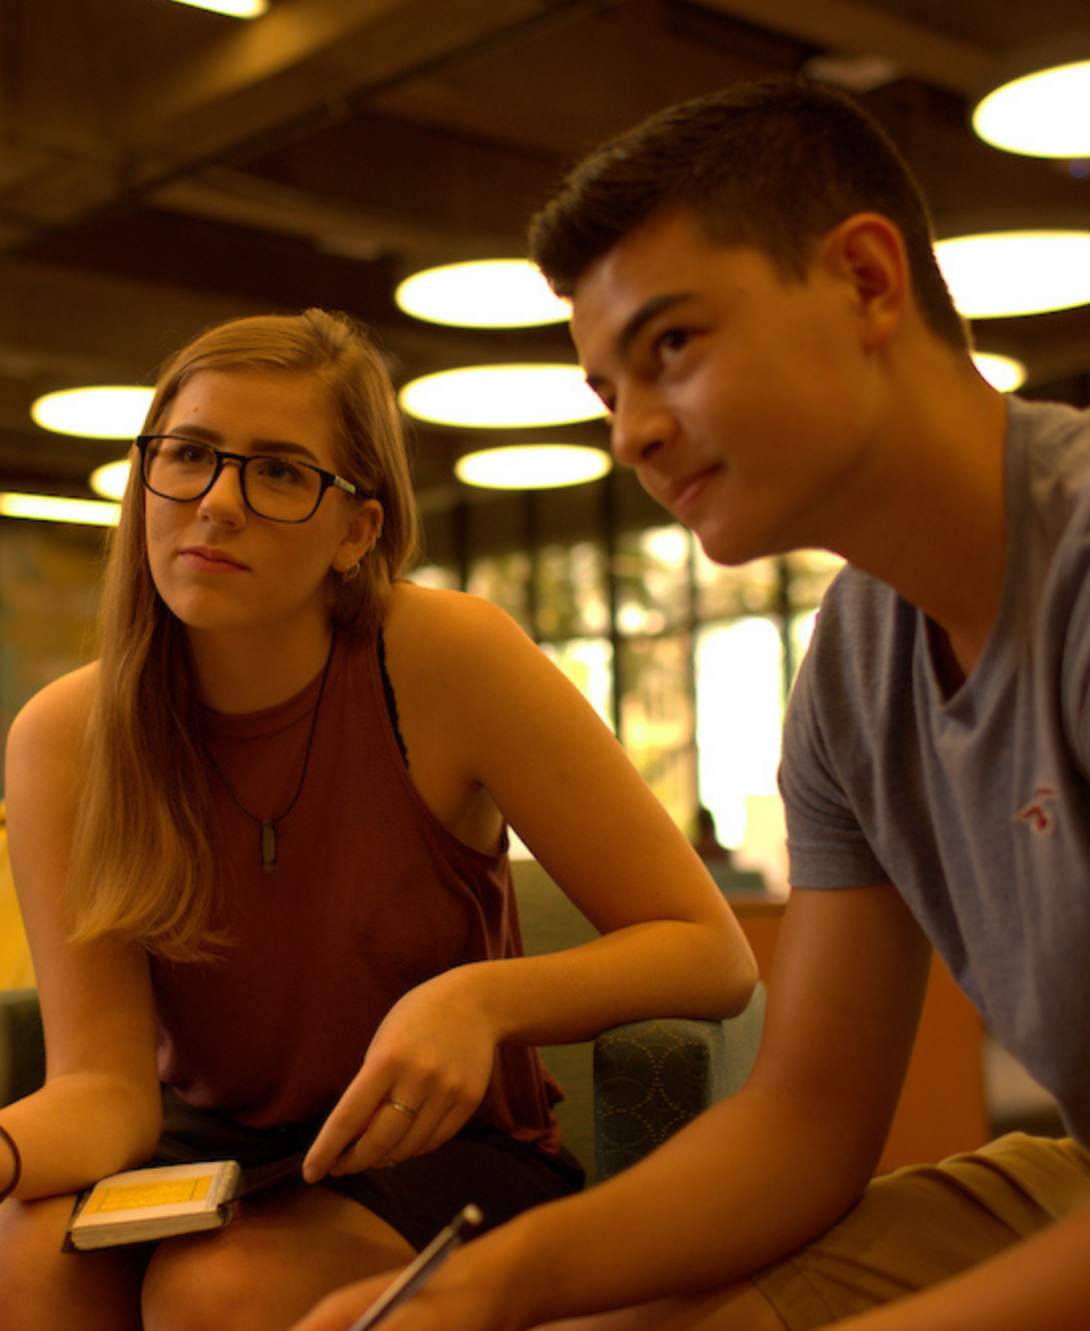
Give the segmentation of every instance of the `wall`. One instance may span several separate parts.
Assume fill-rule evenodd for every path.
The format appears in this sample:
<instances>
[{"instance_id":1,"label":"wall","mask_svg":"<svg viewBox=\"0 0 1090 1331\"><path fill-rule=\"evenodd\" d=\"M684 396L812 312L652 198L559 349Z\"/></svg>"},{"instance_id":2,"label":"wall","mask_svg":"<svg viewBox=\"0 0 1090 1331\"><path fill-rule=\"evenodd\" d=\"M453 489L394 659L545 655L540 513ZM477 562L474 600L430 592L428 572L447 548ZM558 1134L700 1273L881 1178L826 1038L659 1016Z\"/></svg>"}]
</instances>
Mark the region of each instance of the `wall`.
<instances>
[{"instance_id":1,"label":"wall","mask_svg":"<svg viewBox=\"0 0 1090 1331\"><path fill-rule=\"evenodd\" d=\"M6 736L11 721L28 698L51 681L94 657L93 635L104 539L102 530L82 526L4 519L0 521L0 734Z\"/></svg>"}]
</instances>

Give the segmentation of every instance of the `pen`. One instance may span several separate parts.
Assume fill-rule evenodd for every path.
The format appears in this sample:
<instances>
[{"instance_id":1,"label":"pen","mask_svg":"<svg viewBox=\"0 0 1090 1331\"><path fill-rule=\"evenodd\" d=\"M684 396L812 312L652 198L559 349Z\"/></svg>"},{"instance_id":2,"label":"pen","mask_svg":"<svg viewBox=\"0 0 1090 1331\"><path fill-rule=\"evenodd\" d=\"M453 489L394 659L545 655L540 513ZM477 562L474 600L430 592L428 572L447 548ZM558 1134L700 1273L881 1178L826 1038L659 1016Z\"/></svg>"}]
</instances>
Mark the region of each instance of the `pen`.
<instances>
[{"instance_id":1,"label":"pen","mask_svg":"<svg viewBox=\"0 0 1090 1331\"><path fill-rule=\"evenodd\" d=\"M467 1231L480 1225L483 1215L477 1206L469 1204L427 1245L359 1319L350 1326L349 1331L365 1331L377 1325L421 1288L450 1254L463 1240Z\"/></svg>"}]
</instances>

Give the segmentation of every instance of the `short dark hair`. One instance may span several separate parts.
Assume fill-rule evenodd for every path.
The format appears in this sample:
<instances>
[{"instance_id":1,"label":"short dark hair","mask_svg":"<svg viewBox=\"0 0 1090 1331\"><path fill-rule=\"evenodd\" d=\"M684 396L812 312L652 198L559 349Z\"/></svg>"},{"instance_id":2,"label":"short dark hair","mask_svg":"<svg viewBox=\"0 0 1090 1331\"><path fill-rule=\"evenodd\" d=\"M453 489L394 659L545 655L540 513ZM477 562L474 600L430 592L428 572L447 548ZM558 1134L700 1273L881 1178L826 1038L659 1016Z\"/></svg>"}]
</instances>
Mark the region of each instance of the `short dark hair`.
<instances>
[{"instance_id":1,"label":"short dark hair","mask_svg":"<svg viewBox=\"0 0 1090 1331\"><path fill-rule=\"evenodd\" d=\"M816 243L840 222L860 212L877 212L892 221L904 236L917 303L929 327L942 339L963 350L970 344L966 326L954 305L934 255L934 234L927 203L906 161L886 132L858 103L841 93L797 76L738 84L662 111L594 152L572 172L530 225L530 254L558 294L570 297L587 268L647 220L675 209L689 209L713 240L729 245L750 245L766 253L785 277L804 279Z\"/></svg>"}]
</instances>

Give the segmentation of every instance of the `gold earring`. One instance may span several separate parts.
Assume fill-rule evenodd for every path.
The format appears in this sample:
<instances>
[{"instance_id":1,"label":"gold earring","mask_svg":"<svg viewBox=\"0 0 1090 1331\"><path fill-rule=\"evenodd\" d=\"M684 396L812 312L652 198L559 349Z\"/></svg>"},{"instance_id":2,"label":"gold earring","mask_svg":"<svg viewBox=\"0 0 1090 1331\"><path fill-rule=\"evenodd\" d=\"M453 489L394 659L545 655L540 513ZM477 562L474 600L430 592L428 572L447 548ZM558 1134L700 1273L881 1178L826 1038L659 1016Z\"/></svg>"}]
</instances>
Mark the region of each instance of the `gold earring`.
<instances>
[{"instance_id":1,"label":"gold earring","mask_svg":"<svg viewBox=\"0 0 1090 1331\"><path fill-rule=\"evenodd\" d=\"M342 582L350 582L356 579L359 575L361 571L361 561L358 561L341 572Z\"/></svg>"}]
</instances>

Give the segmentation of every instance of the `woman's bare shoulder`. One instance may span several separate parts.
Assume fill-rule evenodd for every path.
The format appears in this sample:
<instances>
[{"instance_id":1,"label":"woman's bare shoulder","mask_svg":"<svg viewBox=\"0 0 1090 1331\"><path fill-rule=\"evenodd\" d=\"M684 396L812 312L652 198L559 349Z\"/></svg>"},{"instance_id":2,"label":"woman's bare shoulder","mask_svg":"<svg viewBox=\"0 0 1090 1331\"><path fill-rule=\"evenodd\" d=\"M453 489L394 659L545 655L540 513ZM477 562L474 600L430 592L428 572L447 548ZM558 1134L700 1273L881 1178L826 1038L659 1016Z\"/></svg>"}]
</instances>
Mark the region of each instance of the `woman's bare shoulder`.
<instances>
[{"instance_id":1,"label":"woman's bare shoulder","mask_svg":"<svg viewBox=\"0 0 1090 1331\"><path fill-rule=\"evenodd\" d=\"M399 700L404 696L408 709L467 723L484 700L496 706L514 678L532 679L551 666L529 637L503 609L479 597L460 592L398 584L388 604L384 627L389 668Z\"/></svg>"},{"instance_id":2,"label":"woman's bare shoulder","mask_svg":"<svg viewBox=\"0 0 1090 1331\"><path fill-rule=\"evenodd\" d=\"M384 626L387 639L400 637L409 641L414 649L428 645L456 650L461 646L482 646L498 637L526 638L524 632L504 610L481 597L459 591L422 587L404 581L395 585L387 604Z\"/></svg>"},{"instance_id":3,"label":"woman's bare shoulder","mask_svg":"<svg viewBox=\"0 0 1090 1331\"><path fill-rule=\"evenodd\" d=\"M94 662L58 678L36 693L18 712L9 730L8 741L9 754L28 746L47 746L50 750L63 749L79 743L84 733L94 694L98 673L98 663Z\"/></svg>"}]
</instances>

